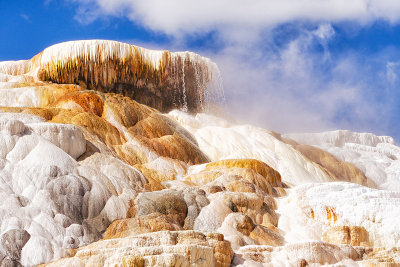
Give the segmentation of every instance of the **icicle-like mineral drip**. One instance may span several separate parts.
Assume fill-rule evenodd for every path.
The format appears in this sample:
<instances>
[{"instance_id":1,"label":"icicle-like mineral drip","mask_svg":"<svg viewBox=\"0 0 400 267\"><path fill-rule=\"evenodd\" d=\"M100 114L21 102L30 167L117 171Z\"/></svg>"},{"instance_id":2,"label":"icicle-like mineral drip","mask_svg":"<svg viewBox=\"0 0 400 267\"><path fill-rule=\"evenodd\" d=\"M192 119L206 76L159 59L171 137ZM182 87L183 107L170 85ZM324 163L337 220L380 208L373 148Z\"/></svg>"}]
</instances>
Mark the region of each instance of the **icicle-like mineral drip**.
<instances>
[{"instance_id":1,"label":"icicle-like mineral drip","mask_svg":"<svg viewBox=\"0 0 400 267\"><path fill-rule=\"evenodd\" d=\"M183 101L183 105L182 109L184 112L188 112L188 108L187 99L186 91L185 74L185 70L186 58L186 54L184 54L182 58L182 87ZM190 56L189 58L189 63L190 61Z\"/></svg>"},{"instance_id":2,"label":"icicle-like mineral drip","mask_svg":"<svg viewBox=\"0 0 400 267\"><path fill-rule=\"evenodd\" d=\"M9 80L11 76L28 75L36 80L64 84L85 84L88 89L109 92L119 93L132 98L141 103L148 105L165 112L175 108L188 112L200 112L210 110L211 106L220 105L225 103L221 79L218 67L209 59L190 52L181 52L155 51L119 42L99 40L92 40L88 41L75 41L58 44L48 48L30 60L7 62L0 62L0 74L2 74L2 80Z\"/></svg>"},{"instance_id":3,"label":"icicle-like mineral drip","mask_svg":"<svg viewBox=\"0 0 400 267\"><path fill-rule=\"evenodd\" d=\"M193 64L195 73L195 83L198 90L205 92L206 88L204 87L202 82L200 81L199 66L198 62L194 62ZM202 94L198 94L198 101L200 104L201 109L204 110L203 100L204 96Z\"/></svg>"},{"instance_id":4,"label":"icicle-like mineral drip","mask_svg":"<svg viewBox=\"0 0 400 267\"><path fill-rule=\"evenodd\" d=\"M173 93L173 107L177 107L178 101L177 102L178 94L178 72L177 61L175 57L172 57L171 61L172 63L172 68L173 72L172 74L173 90L172 95Z\"/></svg>"}]
</instances>

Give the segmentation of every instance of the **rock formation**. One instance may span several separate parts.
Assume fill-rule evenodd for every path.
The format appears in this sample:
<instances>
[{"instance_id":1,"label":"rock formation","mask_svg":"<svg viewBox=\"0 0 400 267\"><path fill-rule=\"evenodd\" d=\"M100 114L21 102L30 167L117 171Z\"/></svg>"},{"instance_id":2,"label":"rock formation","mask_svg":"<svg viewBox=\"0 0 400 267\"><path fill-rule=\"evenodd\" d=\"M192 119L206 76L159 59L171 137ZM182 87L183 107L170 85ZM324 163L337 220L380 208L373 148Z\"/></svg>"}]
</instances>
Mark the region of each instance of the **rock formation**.
<instances>
[{"instance_id":1,"label":"rock formation","mask_svg":"<svg viewBox=\"0 0 400 267\"><path fill-rule=\"evenodd\" d=\"M396 266L400 261L400 150L392 138L346 131L337 131L314 134L295 134L285 135L248 125L237 125L209 114L199 113L223 100L218 69L210 60L190 52L153 51L112 41L77 41L52 46L28 61L0 62L0 233L0 266L7 266L153 266L316 266L329 264L336 266Z\"/></svg>"},{"instance_id":2,"label":"rock formation","mask_svg":"<svg viewBox=\"0 0 400 267\"><path fill-rule=\"evenodd\" d=\"M6 81L11 76L33 77L37 81L51 82L59 84L78 84L83 88L92 89L103 92L118 93L165 112L175 108L180 108L186 111L193 112L203 111L211 104L224 99L218 67L208 59L191 52L180 52L174 53L167 51L155 51L128 44L113 41L91 40L89 41L72 41L51 46L29 60L13 62L0 62L0 72Z\"/></svg>"}]
</instances>

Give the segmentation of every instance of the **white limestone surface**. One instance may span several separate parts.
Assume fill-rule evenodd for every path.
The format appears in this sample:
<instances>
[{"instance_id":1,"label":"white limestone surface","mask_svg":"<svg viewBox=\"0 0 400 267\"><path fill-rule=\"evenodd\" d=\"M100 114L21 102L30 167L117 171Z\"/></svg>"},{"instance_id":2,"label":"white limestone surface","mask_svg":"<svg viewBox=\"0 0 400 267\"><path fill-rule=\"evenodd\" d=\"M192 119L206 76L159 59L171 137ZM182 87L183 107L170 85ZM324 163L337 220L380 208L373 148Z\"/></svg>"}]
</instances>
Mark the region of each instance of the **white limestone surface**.
<instances>
[{"instance_id":1,"label":"white limestone surface","mask_svg":"<svg viewBox=\"0 0 400 267\"><path fill-rule=\"evenodd\" d=\"M42 119L36 116L24 114L0 113L0 200L0 256L5 260L18 262L25 266L30 266L51 261L66 256L66 250L90 243L101 238L101 234L113 220L125 217L129 201L137 192L142 191L146 180L136 169L111 156L96 153L79 162L77 160L86 150L86 140L80 129L76 126L50 123L44 123Z\"/></svg>"},{"instance_id":2,"label":"white limestone surface","mask_svg":"<svg viewBox=\"0 0 400 267\"><path fill-rule=\"evenodd\" d=\"M37 91L35 87L18 87L20 88L0 89L0 106L9 107L38 107L40 102L40 97L37 93Z\"/></svg>"},{"instance_id":3,"label":"white limestone surface","mask_svg":"<svg viewBox=\"0 0 400 267\"><path fill-rule=\"evenodd\" d=\"M174 119L195 136L201 150L213 161L225 159L244 159L249 158L261 160L276 170L281 174L283 181L289 184L294 185L310 182L327 182L332 180L319 166L305 157L291 146L281 141L270 131L249 125L234 125L222 119L210 115L200 114L193 116L180 111L174 110L168 114L170 118Z\"/></svg>"},{"instance_id":4,"label":"white limestone surface","mask_svg":"<svg viewBox=\"0 0 400 267\"><path fill-rule=\"evenodd\" d=\"M342 182L335 182L331 183L313 183L296 186L292 189L288 190L288 196L279 200L277 212L281 215L277 226L285 232L285 240L290 243L317 240L322 240L322 234L332 226L361 226L365 228L369 234L369 239L371 246L378 247L396 247L400 246L400 234L399 230L400 220L400 192L380 190L368 188L360 185Z\"/></svg>"}]
</instances>

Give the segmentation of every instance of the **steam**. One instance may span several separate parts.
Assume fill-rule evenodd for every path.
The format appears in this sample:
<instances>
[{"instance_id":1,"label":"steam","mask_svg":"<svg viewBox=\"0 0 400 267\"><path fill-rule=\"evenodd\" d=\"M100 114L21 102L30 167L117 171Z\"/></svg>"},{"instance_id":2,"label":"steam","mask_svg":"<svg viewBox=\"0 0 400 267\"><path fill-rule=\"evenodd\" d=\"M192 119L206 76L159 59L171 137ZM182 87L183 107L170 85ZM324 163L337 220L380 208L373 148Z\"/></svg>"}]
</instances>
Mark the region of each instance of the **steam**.
<instances>
[{"instance_id":1,"label":"steam","mask_svg":"<svg viewBox=\"0 0 400 267\"><path fill-rule=\"evenodd\" d=\"M264 42L253 43L251 47L243 47L239 44L225 48L217 54L211 56L217 63L221 69L229 108L232 116L240 121L259 125L280 132L310 132L340 129L349 129L355 131L368 131L380 134L394 133L391 124L396 107L395 99L399 97L399 92L395 89L395 85L398 81L399 66L397 62L387 62L390 53L385 51L367 58L362 57L355 51L349 51L342 55L331 56L329 45L335 39L335 32L331 24L322 24L317 27L306 30L302 30L300 34L290 39L283 44L277 44L270 35Z\"/></svg>"}]
</instances>

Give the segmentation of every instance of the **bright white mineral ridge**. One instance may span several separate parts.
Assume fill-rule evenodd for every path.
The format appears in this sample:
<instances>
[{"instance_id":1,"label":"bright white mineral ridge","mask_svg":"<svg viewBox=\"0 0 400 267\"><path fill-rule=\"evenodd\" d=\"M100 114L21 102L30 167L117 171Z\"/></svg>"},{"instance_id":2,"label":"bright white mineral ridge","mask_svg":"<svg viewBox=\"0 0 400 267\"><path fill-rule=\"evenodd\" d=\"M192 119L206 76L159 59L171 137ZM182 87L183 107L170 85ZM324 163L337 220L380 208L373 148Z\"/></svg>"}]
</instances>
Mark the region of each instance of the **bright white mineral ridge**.
<instances>
[{"instance_id":1,"label":"bright white mineral ridge","mask_svg":"<svg viewBox=\"0 0 400 267\"><path fill-rule=\"evenodd\" d=\"M317 165L306 158L291 146L283 142L276 138L273 132L260 128L249 125L233 125L222 119L209 115L203 114L199 114L194 117L182 112L176 110L169 113L170 117L176 120L190 132L194 135L202 151L206 153L212 161L227 159L244 159L248 158L257 159L266 163L280 173L286 183L293 185L311 182L327 182L332 180Z\"/></svg>"},{"instance_id":2,"label":"bright white mineral ridge","mask_svg":"<svg viewBox=\"0 0 400 267\"><path fill-rule=\"evenodd\" d=\"M279 228L286 232L285 238L287 242L299 242L303 240L322 240L322 234L328 230L328 228L334 225L363 226L369 233L369 240L372 246L379 247L396 247L400 246L400 234L398 229L400 221L400 192L386 191L367 188L353 183L332 182L334 183L317 183L300 185L290 190L288 196L280 200L278 211L281 215L279 223ZM333 218L328 219L326 209L327 207L335 213L337 220ZM313 214L314 218L311 215L311 209Z\"/></svg>"},{"instance_id":3,"label":"bright white mineral ridge","mask_svg":"<svg viewBox=\"0 0 400 267\"><path fill-rule=\"evenodd\" d=\"M203 114L199 114L194 117L178 111L171 111L168 116L175 119L195 136L202 150L213 160L236 158L253 158L261 160L273 167L281 173L283 181L295 187L287 190L288 195L278 200L278 212L280 216L278 228L283 231L286 242L295 244L307 241L323 240L323 233L333 226L362 226L368 231L371 246L380 247L400 247L400 193L387 190L399 190L400 184L400 148L395 145L392 137L382 137L371 134L355 133L348 131L339 131L316 134L295 134L285 136L294 139L298 142L317 146L330 152L343 161L353 162L357 167L366 172L367 176L373 179L383 190L378 190L351 183L339 182L330 182L320 169L290 146L277 139L273 133L266 130L248 125L234 125L215 117ZM279 252L267 253L272 262L279 265L289 261L285 247ZM212 201L202 212L209 212L213 210L221 210L226 217L226 210L220 203ZM200 229L217 228L214 224L222 219L214 215L208 222L204 220ZM335 221L327 216L327 208L333 211L337 217ZM192 172L198 172L202 166L192 167ZM344 258L330 259L334 263ZM246 262L245 267L252 262ZM201 214L198 219L203 218Z\"/></svg>"}]
</instances>

